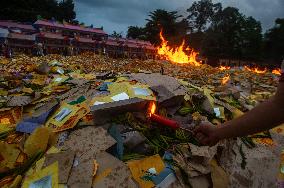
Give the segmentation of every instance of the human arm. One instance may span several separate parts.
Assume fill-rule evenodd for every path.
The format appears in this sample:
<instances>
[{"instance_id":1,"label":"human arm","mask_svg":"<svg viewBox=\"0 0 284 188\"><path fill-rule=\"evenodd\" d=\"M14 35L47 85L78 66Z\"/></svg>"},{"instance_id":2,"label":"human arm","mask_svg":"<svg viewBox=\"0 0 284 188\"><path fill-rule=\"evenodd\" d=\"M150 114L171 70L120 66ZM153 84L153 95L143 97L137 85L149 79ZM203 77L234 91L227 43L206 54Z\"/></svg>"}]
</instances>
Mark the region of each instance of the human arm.
<instances>
[{"instance_id":1,"label":"human arm","mask_svg":"<svg viewBox=\"0 0 284 188\"><path fill-rule=\"evenodd\" d=\"M237 137L244 136L260 132L266 130L268 130L284 122L284 80L279 82L278 88L276 94L272 98L267 101L260 104L256 107L242 116L238 118L224 123L224 124L217 128L207 125L202 125L196 128L194 132L197 138L202 144L207 145L214 145L220 140L224 139Z\"/></svg>"}]
</instances>

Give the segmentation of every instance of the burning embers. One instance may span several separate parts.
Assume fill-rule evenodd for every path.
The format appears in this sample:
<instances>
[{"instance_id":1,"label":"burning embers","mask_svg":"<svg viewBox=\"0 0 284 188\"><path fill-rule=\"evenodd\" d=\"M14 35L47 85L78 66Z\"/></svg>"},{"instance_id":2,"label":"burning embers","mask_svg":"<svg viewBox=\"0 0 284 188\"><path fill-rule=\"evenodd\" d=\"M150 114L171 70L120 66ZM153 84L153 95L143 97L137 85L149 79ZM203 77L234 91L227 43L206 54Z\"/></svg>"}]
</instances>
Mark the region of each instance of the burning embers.
<instances>
[{"instance_id":1,"label":"burning embers","mask_svg":"<svg viewBox=\"0 0 284 188\"><path fill-rule=\"evenodd\" d=\"M223 85L227 84L230 79L230 75L226 74L228 75L225 75L222 79L222 85Z\"/></svg>"},{"instance_id":2,"label":"burning embers","mask_svg":"<svg viewBox=\"0 0 284 188\"><path fill-rule=\"evenodd\" d=\"M179 47L175 48L173 48L168 45L168 42L163 36L162 30L160 33L160 38L162 41L161 45L158 48L158 54L166 58L166 60L168 60L175 63L184 64L190 64L196 66L200 66L201 64L201 62L197 61L196 58L198 54L197 52L187 46L185 46L185 41L183 41L181 45Z\"/></svg>"},{"instance_id":3,"label":"burning embers","mask_svg":"<svg viewBox=\"0 0 284 188\"><path fill-rule=\"evenodd\" d=\"M276 75L281 75L281 69L279 68L275 69L271 72Z\"/></svg>"},{"instance_id":4,"label":"burning embers","mask_svg":"<svg viewBox=\"0 0 284 188\"><path fill-rule=\"evenodd\" d=\"M230 67L228 66L221 66L217 68L222 71L226 70L230 70Z\"/></svg>"},{"instance_id":5,"label":"burning embers","mask_svg":"<svg viewBox=\"0 0 284 188\"><path fill-rule=\"evenodd\" d=\"M253 72L259 74L264 74L268 71L267 70L266 68L262 70L257 67L253 68L249 68L248 66L244 66L245 69L251 72Z\"/></svg>"}]
</instances>

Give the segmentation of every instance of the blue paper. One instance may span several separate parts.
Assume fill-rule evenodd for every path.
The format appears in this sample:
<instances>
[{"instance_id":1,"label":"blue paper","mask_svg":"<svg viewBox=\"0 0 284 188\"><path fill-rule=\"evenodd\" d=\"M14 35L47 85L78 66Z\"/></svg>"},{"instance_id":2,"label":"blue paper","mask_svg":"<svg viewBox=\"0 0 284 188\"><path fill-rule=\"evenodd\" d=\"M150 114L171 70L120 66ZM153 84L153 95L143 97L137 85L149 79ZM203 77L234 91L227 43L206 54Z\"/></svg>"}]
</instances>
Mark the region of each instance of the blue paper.
<instances>
[{"instance_id":1,"label":"blue paper","mask_svg":"<svg viewBox=\"0 0 284 188\"><path fill-rule=\"evenodd\" d=\"M108 85L112 84L112 82L105 82L101 84L98 89L100 91L107 91L108 89Z\"/></svg>"},{"instance_id":2,"label":"blue paper","mask_svg":"<svg viewBox=\"0 0 284 188\"><path fill-rule=\"evenodd\" d=\"M169 161L173 160L173 154L167 151L164 154L163 159L166 161L165 164L166 167L164 168L162 172L161 172L156 176L152 177L152 181L153 181L155 185L162 184L168 185L168 184L172 183L171 181L175 180L175 176L174 171L172 168L172 165L169 163L166 162ZM165 181L167 182L164 182Z\"/></svg>"},{"instance_id":3,"label":"blue paper","mask_svg":"<svg viewBox=\"0 0 284 188\"><path fill-rule=\"evenodd\" d=\"M117 141L116 146L115 156L120 159L122 159L124 150L123 141L122 135L120 133L116 125L115 124L111 126L108 130L109 134Z\"/></svg>"},{"instance_id":4,"label":"blue paper","mask_svg":"<svg viewBox=\"0 0 284 188\"><path fill-rule=\"evenodd\" d=\"M46 176L34 182L29 185L29 188L52 188L52 179L50 175L48 176Z\"/></svg>"},{"instance_id":5,"label":"blue paper","mask_svg":"<svg viewBox=\"0 0 284 188\"><path fill-rule=\"evenodd\" d=\"M156 176L154 176L153 175L152 180L156 186L157 185L159 184L163 181L165 181L163 180L171 174L174 174L174 172L171 168L167 167L165 169Z\"/></svg>"},{"instance_id":6,"label":"blue paper","mask_svg":"<svg viewBox=\"0 0 284 188\"><path fill-rule=\"evenodd\" d=\"M45 124L46 121L49 115L54 111L57 106L57 104L50 109L47 112L43 113L37 117L33 117L27 118L22 121L19 123L18 124L16 128L16 131L21 132L27 133L31 133L38 127L44 124Z\"/></svg>"}]
</instances>

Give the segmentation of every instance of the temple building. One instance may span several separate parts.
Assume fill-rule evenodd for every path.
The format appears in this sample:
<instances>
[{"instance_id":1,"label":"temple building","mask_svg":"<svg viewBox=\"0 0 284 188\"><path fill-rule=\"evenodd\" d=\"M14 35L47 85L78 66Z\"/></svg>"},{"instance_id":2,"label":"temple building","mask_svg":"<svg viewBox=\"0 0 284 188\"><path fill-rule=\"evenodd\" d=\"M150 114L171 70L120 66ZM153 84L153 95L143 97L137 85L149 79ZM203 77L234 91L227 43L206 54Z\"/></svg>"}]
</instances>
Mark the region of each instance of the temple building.
<instances>
[{"instance_id":1,"label":"temple building","mask_svg":"<svg viewBox=\"0 0 284 188\"><path fill-rule=\"evenodd\" d=\"M75 55L86 52L92 52L100 54L104 54L113 57L119 57L140 58L144 59L149 58L154 58L156 53L156 49L150 42L123 38L117 38L111 37L100 28L87 27L78 25L74 25L67 23L60 23L55 21L45 20L38 20L34 23L20 23L12 21L0 21L0 44L5 46L11 48L14 53L21 52L39 55L54 53L65 55Z\"/></svg>"}]
</instances>

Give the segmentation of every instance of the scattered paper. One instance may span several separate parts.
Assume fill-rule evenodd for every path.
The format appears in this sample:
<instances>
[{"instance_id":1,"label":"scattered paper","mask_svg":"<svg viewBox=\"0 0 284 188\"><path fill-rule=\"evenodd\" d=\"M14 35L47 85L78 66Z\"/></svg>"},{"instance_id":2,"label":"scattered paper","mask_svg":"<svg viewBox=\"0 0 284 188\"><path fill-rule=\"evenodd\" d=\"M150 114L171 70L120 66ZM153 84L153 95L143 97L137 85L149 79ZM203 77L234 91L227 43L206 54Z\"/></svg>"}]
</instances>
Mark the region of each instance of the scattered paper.
<instances>
[{"instance_id":1,"label":"scattered paper","mask_svg":"<svg viewBox=\"0 0 284 188\"><path fill-rule=\"evenodd\" d=\"M129 98L129 96L124 92L119 94L118 94L110 98L114 101L117 101L130 99Z\"/></svg>"}]
</instances>

